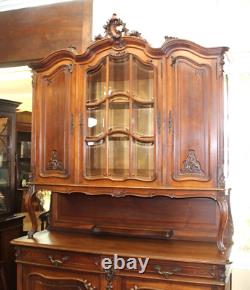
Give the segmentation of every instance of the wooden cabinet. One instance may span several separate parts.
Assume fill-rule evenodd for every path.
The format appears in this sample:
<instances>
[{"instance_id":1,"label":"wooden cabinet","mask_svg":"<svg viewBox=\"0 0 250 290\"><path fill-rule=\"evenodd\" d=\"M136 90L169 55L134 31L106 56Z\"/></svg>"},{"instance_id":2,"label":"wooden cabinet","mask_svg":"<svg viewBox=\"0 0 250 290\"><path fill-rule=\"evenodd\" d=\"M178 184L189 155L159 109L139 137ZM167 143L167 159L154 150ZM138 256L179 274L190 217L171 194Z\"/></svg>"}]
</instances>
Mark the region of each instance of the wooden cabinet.
<instances>
[{"instance_id":1,"label":"wooden cabinet","mask_svg":"<svg viewBox=\"0 0 250 290\"><path fill-rule=\"evenodd\" d=\"M229 275L225 276L224 273L230 273L230 264L227 260L230 251L227 251L223 257L218 251L215 244L186 242L182 241L170 242L167 247L164 241L160 240L156 241L148 239L136 239L116 237L85 235L79 234L44 231L36 234L36 240L28 239L24 237L14 241L17 248L17 259L20 284L18 290L35 289L57 289L56 287L66 287L67 290L75 289L160 289L169 290L176 289L215 290L229 289L230 285ZM149 261L144 273L139 273L139 269L117 269L113 268L106 270L102 268L102 260L105 256L113 258L114 253L125 259L132 257L148 257Z\"/></svg>"},{"instance_id":2,"label":"wooden cabinet","mask_svg":"<svg viewBox=\"0 0 250 290\"><path fill-rule=\"evenodd\" d=\"M98 36L85 52L79 55L69 50L57 51L38 63L32 64L34 76L32 155L33 180L30 187L28 203L33 225L28 237L13 242L21 253L17 260L19 271L19 290L25 290L29 287L47 290L54 286L58 278L67 289L112 289L171 289L224 290L230 288L230 249L233 229L231 217L229 193L224 184L223 161L223 57L227 47L205 48L189 41L167 37L161 48L151 48L138 32L129 32L122 21L113 15L105 27L105 37ZM100 266L100 259L114 254L150 258L148 269L142 276L128 271L105 272ZM34 210L31 206L33 197L40 188L52 191L49 231L38 233ZM27 286L25 281L32 276L32 285ZM94 287L83 285L87 279ZM26 249L33 255L25 255ZM36 242L30 239L35 235Z\"/></svg>"}]
</instances>

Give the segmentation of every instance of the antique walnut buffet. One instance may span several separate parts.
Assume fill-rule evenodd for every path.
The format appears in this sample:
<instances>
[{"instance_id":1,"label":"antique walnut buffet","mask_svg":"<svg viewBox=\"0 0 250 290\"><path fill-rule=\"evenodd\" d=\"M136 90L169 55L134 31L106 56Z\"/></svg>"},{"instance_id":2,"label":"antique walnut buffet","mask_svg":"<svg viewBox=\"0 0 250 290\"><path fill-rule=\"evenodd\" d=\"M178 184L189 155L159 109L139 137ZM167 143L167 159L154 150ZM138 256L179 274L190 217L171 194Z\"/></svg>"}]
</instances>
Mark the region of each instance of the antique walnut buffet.
<instances>
[{"instance_id":1,"label":"antique walnut buffet","mask_svg":"<svg viewBox=\"0 0 250 290\"><path fill-rule=\"evenodd\" d=\"M18 290L128 289L222 290L231 288L230 275L230 250L233 227L230 214L229 194L224 185L223 120L223 57L227 47L205 48L189 41L166 37L165 42L161 48L153 48L135 31L129 32L124 23L114 14L105 26L106 36L98 36L82 55L70 50L56 51L40 62L32 64L34 79L32 146L33 177L28 201L33 227L28 236L14 241L17 250ZM126 257L149 257L149 264L144 274L140 274L136 271L114 270L104 271L101 266L101 258L115 255ZM53 191L49 229L38 233L32 200L39 188Z\"/></svg>"}]
</instances>

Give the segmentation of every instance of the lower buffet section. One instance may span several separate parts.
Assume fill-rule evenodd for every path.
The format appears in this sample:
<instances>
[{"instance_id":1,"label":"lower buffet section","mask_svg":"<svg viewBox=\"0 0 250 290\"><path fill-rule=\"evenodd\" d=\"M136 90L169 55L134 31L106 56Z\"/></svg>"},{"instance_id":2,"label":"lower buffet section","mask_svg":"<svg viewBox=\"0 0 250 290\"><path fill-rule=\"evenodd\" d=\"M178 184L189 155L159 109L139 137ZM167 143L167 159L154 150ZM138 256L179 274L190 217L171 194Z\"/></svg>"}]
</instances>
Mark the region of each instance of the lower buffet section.
<instances>
[{"instance_id":1,"label":"lower buffet section","mask_svg":"<svg viewBox=\"0 0 250 290\"><path fill-rule=\"evenodd\" d=\"M218 251L216 244L200 242L169 241L102 236L98 236L57 232L42 231L35 234L34 239L24 237L17 239L12 242L16 247L16 258L18 273L17 290L91 290L95 289L106 290L202 290L231 290L230 276L230 263L229 259L230 248L223 255Z\"/></svg>"}]
</instances>

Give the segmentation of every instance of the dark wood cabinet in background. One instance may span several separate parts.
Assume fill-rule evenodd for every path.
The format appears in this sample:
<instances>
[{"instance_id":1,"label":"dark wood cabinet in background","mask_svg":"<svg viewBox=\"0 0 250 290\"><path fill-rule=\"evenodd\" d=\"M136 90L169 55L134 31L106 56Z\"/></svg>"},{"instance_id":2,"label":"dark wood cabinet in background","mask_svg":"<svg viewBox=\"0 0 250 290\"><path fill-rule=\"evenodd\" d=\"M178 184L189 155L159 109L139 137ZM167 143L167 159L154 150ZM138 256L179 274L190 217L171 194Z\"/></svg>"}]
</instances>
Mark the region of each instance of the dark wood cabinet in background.
<instances>
[{"instance_id":1,"label":"dark wood cabinet in background","mask_svg":"<svg viewBox=\"0 0 250 290\"><path fill-rule=\"evenodd\" d=\"M16 109L20 103L7 100L0 100L0 289L7 290L15 290L16 286L16 269L14 259L14 247L10 244L10 240L22 236L23 222L24 215L15 215L14 212L16 200L15 184L16 170L15 154L16 150Z\"/></svg>"},{"instance_id":2,"label":"dark wood cabinet in background","mask_svg":"<svg viewBox=\"0 0 250 290\"><path fill-rule=\"evenodd\" d=\"M16 165L15 155L16 149L16 109L20 104L20 103L7 100L0 100L0 216L9 215L13 214L14 210L15 196L15 187Z\"/></svg>"},{"instance_id":3,"label":"dark wood cabinet in background","mask_svg":"<svg viewBox=\"0 0 250 290\"><path fill-rule=\"evenodd\" d=\"M78 55L67 50L57 51L38 63L32 65L34 76L32 147L33 180L30 189L28 203L33 226L28 236L12 242L17 246L17 262L19 271L18 290L35 289L54 289L55 285L67 285L66 289L167 289L230 290L230 251L233 231L229 202L229 191L225 188L223 168L224 164L223 123L223 56L227 47L205 48L191 42L167 37L161 48L151 48L138 32L129 32L122 21L114 15L105 26L106 37L99 36L82 55ZM151 260L144 274L126 270L114 271L105 271L101 267L101 258L115 254L126 257L147 257ZM34 210L31 205L36 192L41 189L52 190L52 200L49 230L38 233Z\"/></svg>"},{"instance_id":4,"label":"dark wood cabinet in background","mask_svg":"<svg viewBox=\"0 0 250 290\"><path fill-rule=\"evenodd\" d=\"M31 123L32 113L27 111L17 112L16 117L16 176L16 195L15 212L20 212L24 211L24 197L25 193L28 189L28 185L29 177L31 173Z\"/></svg>"}]
</instances>

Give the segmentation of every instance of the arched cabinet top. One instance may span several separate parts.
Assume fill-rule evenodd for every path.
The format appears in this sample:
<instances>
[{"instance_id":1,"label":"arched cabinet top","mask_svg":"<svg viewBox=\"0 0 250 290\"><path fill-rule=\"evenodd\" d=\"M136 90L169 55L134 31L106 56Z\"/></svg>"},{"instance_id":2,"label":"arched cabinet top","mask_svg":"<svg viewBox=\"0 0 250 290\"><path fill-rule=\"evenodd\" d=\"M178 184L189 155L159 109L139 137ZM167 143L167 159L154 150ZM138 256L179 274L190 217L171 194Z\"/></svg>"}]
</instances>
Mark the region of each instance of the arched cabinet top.
<instances>
[{"instance_id":1,"label":"arched cabinet top","mask_svg":"<svg viewBox=\"0 0 250 290\"><path fill-rule=\"evenodd\" d=\"M165 36L165 41L160 48L153 48L146 40L142 38L140 33L136 31L130 31L126 28L126 24L121 21L114 13L112 17L104 27L105 29L105 36L98 35L95 39L83 53L79 54L72 48L55 51L43 59L37 62L31 63L30 67L37 72L45 70L60 61L65 60L74 61L72 62L79 63L90 60L94 56L105 51L109 51L118 55L126 50L142 50L146 56L153 58L169 57L173 51L183 50L190 51L196 54L207 57L212 57L222 56L228 49L228 47L219 47L207 48L190 41L176 38L174 37L169 37Z\"/></svg>"}]
</instances>

